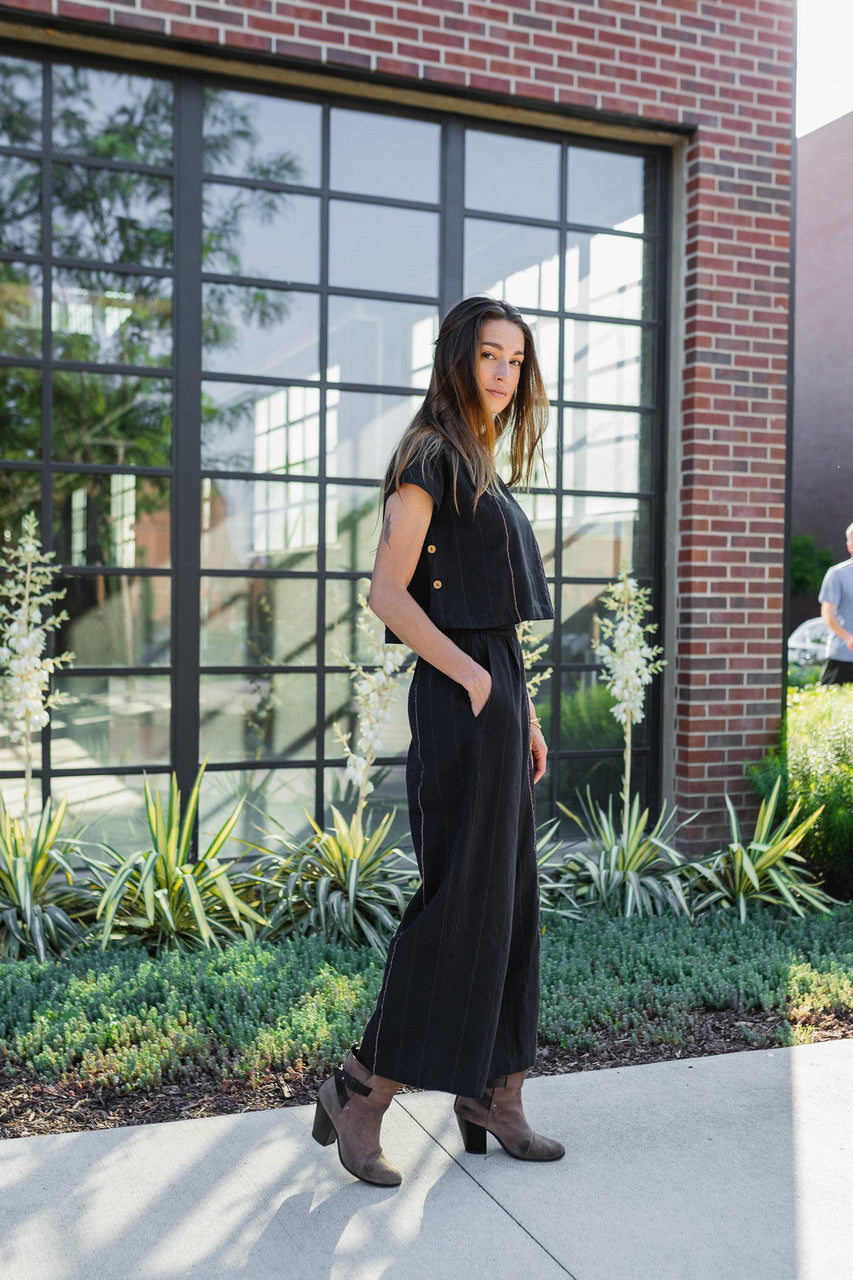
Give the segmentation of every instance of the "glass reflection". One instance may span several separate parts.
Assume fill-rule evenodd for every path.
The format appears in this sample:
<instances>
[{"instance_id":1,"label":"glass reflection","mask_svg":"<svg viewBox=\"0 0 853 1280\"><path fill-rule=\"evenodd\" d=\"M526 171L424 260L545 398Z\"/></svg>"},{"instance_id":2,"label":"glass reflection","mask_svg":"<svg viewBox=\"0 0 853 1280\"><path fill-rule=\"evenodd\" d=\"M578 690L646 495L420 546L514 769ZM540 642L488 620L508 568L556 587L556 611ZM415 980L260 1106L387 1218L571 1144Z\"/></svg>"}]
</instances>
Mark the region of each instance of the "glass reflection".
<instances>
[{"instance_id":1,"label":"glass reflection","mask_svg":"<svg viewBox=\"0 0 853 1280\"><path fill-rule=\"evenodd\" d=\"M135 765L169 765L171 692L169 676L128 675L80 676L63 673L55 678L56 688L73 699L72 703L56 709L52 715L52 758L63 767L117 767Z\"/></svg>"},{"instance_id":2,"label":"glass reflection","mask_svg":"<svg viewBox=\"0 0 853 1280\"><path fill-rule=\"evenodd\" d=\"M209 371L312 380L319 377L319 298L313 295L259 286L223 285L208 283L202 286L204 367Z\"/></svg>"},{"instance_id":3,"label":"glass reflection","mask_svg":"<svg viewBox=\"0 0 853 1280\"><path fill-rule=\"evenodd\" d=\"M171 583L168 577L120 574L78 577L69 575L62 581L67 593L62 604L69 617L59 630L58 647L74 651L77 667L152 667L167 666L170 661Z\"/></svg>"},{"instance_id":4,"label":"glass reflection","mask_svg":"<svg viewBox=\"0 0 853 1280\"><path fill-rule=\"evenodd\" d=\"M54 276L52 319L54 350L56 359L102 363L161 366L170 364L172 351L172 311L171 284L170 280L87 271L57 271Z\"/></svg>"},{"instance_id":5,"label":"glass reflection","mask_svg":"<svg viewBox=\"0 0 853 1280\"><path fill-rule=\"evenodd\" d=\"M172 384L162 379L90 372L57 372L53 382L53 456L60 460L88 464L167 467L171 464L172 418Z\"/></svg>"},{"instance_id":6,"label":"glass reflection","mask_svg":"<svg viewBox=\"0 0 853 1280\"><path fill-rule=\"evenodd\" d=\"M129 851L144 847L144 842L150 838L144 807L144 782L147 775L154 787L166 794L169 783L168 774L158 775L146 771L145 775L135 774L108 774L59 776L54 778L53 794L54 804L68 796L68 821L73 830L76 823L85 824L87 841L101 841L121 851ZM75 744L71 739L52 745L52 764L56 769L75 764Z\"/></svg>"},{"instance_id":7,"label":"glass reflection","mask_svg":"<svg viewBox=\"0 0 853 1280\"><path fill-rule=\"evenodd\" d=\"M590 321L576 320L565 322L566 341L564 399L620 405L638 405L642 402L641 387L641 328L631 324L608 324Z\"/></svg>"},{"instance_id":8,"label":"glass reflection","mask_svg":"<svg viewBox=\"0 0 853 1280\"><path fill-rule=\"evenodd\" d=\"M600 610L600 600L608 588L607 580L596 583L563 583L560 594L561 632L560 637L560 661L564 664L585 664L594 665L599 662L592 643L598 636L596 615ZM573 574L574 567L570 557L564 570Z\"/></svg>"},{"instance_id":9,"label":"glass reflection","mask_svg":"<svg viewBox=\"0 0 853 1280\"><path fill-rule=\"evenodd\" d=\"M327 377L330 382L368 383L376 385L427 388L432 365L433 344L438 331L438 313L436 308L418 304L387 302L369 299L330 297L329 302L329 351Z\"/></svg>"},{"instance_id":10,"label":"glass reflection","mask_svg":"<svg viewBox=\"0 0 853 1280\"><path fill-rule=\"evenodd\" d=\"M380 514L378 486L328 485L326 499L327 567L332 570L371 573L378 541Z\"/></svg>"},{"instance_id":11,"label":"glass reflection","mask_svg":"<svg viewBox=\"0 0 853 1280\"><path fill-rule=\"evenodd\" d=\"M566 309L629 319L651 318L643 306L643 270L645 242L632 238L599 234L571 234L567 237L566 256Z\"/></svg>"},{"instance_id":12,"label":"glass reflection","mask_svg":"<svg viewBox=\"0 0 853 1280\"><path fill-rule=\"evenodd\" d=\"M0 156L0 251L7 253L37 253L41 246L41 162L24 160L13 157Z\"/></svg>"},{"instance_id":13,"label":"glass reflection","mask_svg":"<svg viewBox=\"0 0 853 1280\"><path fill-rule=\"evenodd\" d=\"M320 524L320 493L318 483L287 480L202 480L202 519L201 556L203 569L265 569L316 570Z\"/></svg>"},{"instance_id":14,"label":"glass reflection","mask_svg":"<svg viewBox=\"0 0 853 1280\"><path fill-rule=\"evenodd\" d=\"M90 475L56 473L54 477L54 543L59 563L78 566L165 567L170 564L170 482L164 478L135 476L121 473Z\"/></svg>"},{"instance_id":15,"label":"glass reflection","mask_svg":"<svg viewBox=\"0 0 853 1280\"><path fill-rule=\"evenodd\" d=\"M465 222L465 293L469 295L481 293L504 300L522 309L529 307L544 310L557 310L559 294L559 236L556 230L488 220L468 218Z\"/></svg>"},{"instance_id":16,"label":"glass reflection","mask_svg":"<svg viewBox=\"0 0 853 1280\"><path fill-rule=\"evenodd\" d=\"M644 575L650 572L650 548L648 504L637 499L622 497L607 498L566 495L563 502L562 536L564 571L574 577L616 577L623 562L628 565L630 571Z\"/></svg>"},{"instance_id":17,"label":"glass reflection","mask_svg":"<svg viewBox=\"0 0 853 1280\"><path fill-rule=\"evenodd\" d=\"M361 627L357 625L361 612L358 602L359 595L366 597L370 586L370 578L364 577L360 579L327 578L325 585L325 626L326 664L342 665L350 660L365 662L372 656L370 647ZM381 627L377 620L377 628Z\"/></svg>"},{"instance_id":18,"label":"glass reflection","mask_svg":"<svg viewBox=\"0 0 853 1280\"><path fill-rule=\"evenodd\" d=\"M201 621L200 652L202 664L210 666L250 666L289 665L308 666L316 663L316 623L317 585L315 579L238 578L230 577L201 578Z\"/></svg>"},{"instance_id":19,"label":"glass reflection","mask_svg":"<svg viewBox=\"0 0 853 1280\"><path fill-rule=\"evenodd\" d=\"M58 65L53 68L53 133L55 148L92 156L165 167L172 163L173 89L170 81L76 66Z\"/></svg>"},{"instance_id":20,"label":"glass reflection","mask_svg":"<svg viewBox=\"0 0 853 1280\"><path fill-rule=\"evenodd\" d=\"M208 469L272 472L294 475L317 475L319 471L319 426L320 392L317 388L264 386L233 383L205 382L202 386L202 463Z\"/></svg>"},{"instance_id":21,"label":"glass reflection","mask_svg":"<svg viewBox=\"0 0 853 1280\"><path fill-rule=\"evenodd\" d=\"M308 186L320 185L320 169L322 109L319 105L258 94L208 88L204 100L204 172Z\"/></svg>"},{"instance_id":22,"label":"glass reflection","mask_svg":"<svg viewBox=\"0 0 853 1280\"><path fill-rule=\"evenodd\" d=\"M635 491L649 488L651 484L651 420L649 415L616 410L568 409L564 410L564 441L563 486L568 489L587 489L613 491Z\"/></svg>"},{"instance_id":23,"label":"glass reflection","mask_svg":"<svg viewBox=\"0 0 853 1280\"><path fill-rule=\"evenodd\" d=\"M234 840L259 841L259 828L273 829L269 815L295 838L310 831L304 811L313 812L315 796L315 781L313 769L265 767L232 771L208 768L202 780L199 810L199 827L202 838L211 839L230 815L241 798L244 803L238 823L234 830ZM229 843L219 857L243 856L239 844Z\"/></svg>"},{"instance_id":24,"label":"glass reflection","mask_svg":"<svg viewBox=\"0 0 853 1280\"><path fill-rule=\"evenodd\" d=\"M327 396L327 474L377 479L382 476L392 449L421 402L419 397L386 396L369 393L330 391Z\"/></svg>"},{"instance_id":25,"label":"glass reflection","mask_svg":"<svg viewBox=\"0 0 853 1280\"><path fill-rule=\"evenodd\" d=\"M41 456L41 374L39 370L9 367L0 367L0 456L10 459L33 460Z\"/></svg>"},{"instance_id":26,"label":"glass reflection","mask_svg":"<svg viewBox=\"0 0 853 1280\"><path fill-rule=\"evenodd\" d=\"M343 751L334 729L335 722L339 725L343 733L351 735L351 742L355 741L358 730L358 720L352 700L352 681L347 672L329 672L326 676L326 729L324 741L325 756L332 760L343 759ZM408 750L412 737L408 719L408 695L414 668L413 661L411 667L403 673L396 687L393 699L390 705L388 718L381 726L381 740L378 752L379 757L404 756Z\"/></svg>"},{"instance_id":27,"label":"glass reflection","mask_svg":"<svg viewBox=\"0 0 853 1280\"><path fill-rule=\"evenodd\" d=\"M533 527L544 565L546 575L553 577L556 535L557 504L555 495L529 492L518 490L513 495L527 515Z\"/></svg>"},{"instance_id":28,"label":"glass reflection","mask_svg":"<svg viewBox=\"0 0 853 1280\"><path fill-rule=\"evenodd\" d=\"M593 803L606 811L608 803L612 798L619 796L622 780L622 755L612 755L589 759L582 757L560 759L558 766L558 801L573 813L577 814L581 800L586 801L588 788ZM632 770L632 791L639 791L642 807L647 803L646 761L641 757L633 759ZM581 838L582 833L570 817L562 816L560 836L569 840Z\"/></svg>"},{"instance_id":29,"label":"glass reflection","mask_svg":"<svg viewBox=\"0 0 853 1280\"><path fill-rule=\"evenodd\" d=\"M42 309L41 270L28 265L8 263L0 263L0 353L6 355L35 356L41 354L41 313Z\"/></svg>"},{"instance_id":30,"label":"glass reflection","mask_svg":"<svg viewBox=\"0 0 853 1280\"><path fill-rule=\"evenodd\" d=\"M645 229L644 220L644 203L645 162L643 157L593 149L570 147L568 161L568 218L570 222L640 233Z\"/></svg>"},{"instance_id":31,"label":"glass reflection","mask_svg":"<svg viewBox=\"0 0 853 1280\"><path fill-rule=\"evenodd\" d=\"M563 672L561 688L559 738L560 750L582 750L622 749L624 743L623 730L612 714L613 699L609 689L599 680L597 670Z\"/></svg>"},{"instance_id":32,"label":"glass reflection","mask_svg":"<svg viewBox=\"0 0 853 1280\"><path fill-rule=\"evenodd\" d=\"M559 366L559 353L560 323L557 318L538 316L524 313L524 319L531 329L538 360L548 396L552 400L557 398L559 382L558 372Z\"/></svg>"},{"instance_id":33,"label":"glass reflection","mask_svg":"<svg viewBox=\"0 0 853 1280\"><path fill-rule=\"evenodd\" d=\"M136 172L79 165L54 165L54 192L53 225L54 250L57 256L168 268L172 261L172 196L170 179Z\"/></svg>"},{"instance_id":34,"label":"glass reflection","mask_svg":"<svg viewBox=\"0 0 853 1280\"><path fill-rule=\"evenodd\" d=\"M334 200L330 204L329 277L333 286L432 296L438 294L438 214L416 210Z\"/></svg>"},{"instance_id":35,"label":"glass reflection","mask_svg":"<svg viewBox=\"0 0 853 1280\"><path fill-rule=\"evenodd\" d=\"M558 190L559 184L560 144L469 129L466 133L465 154L465 203L468 208L556 220L559 211Z\"/></svg>"},{"instance_id":36,"label":"glass reflection","mask_svg":"<svg viewBox=\"0 0 853 1280\"><path fill-rule=\"evenodd\" d=\"M201 753L215 762L247 761L273 758L291 760L311 758L316 754L316 676L312 673L292 673L273 675L235 673L231 675L202 675L200 683Z\"/></svg>"},{"instance_id":37,"label":"glass reflection","mask_svg":"<svg viewBox=\"0 0 853 1280\"><path fill-rule=\"evenodd\" d=\"M40 509L41 495L41 477L38 470L16 470L13 463L0 468L0 531L12 538L17 538L20 532L20 523L24 515L31 510L37 513Z\"/></svg>"},{"instance_id":38,"label":"glass reflection","mask_svg":"<svg viewBox=\"0 0 853 1280\"><path fill-rule=\"evenodd\" d=\"M203 190L203 267L206 271L229 275L315 283L319 280L320 202L318 198L255 188L245 188L233 185L206 183Z\"/></svg>"},{"instance_id":39,"label":"glass reflection","mask_svg":"<svg viewBox=\"0 0 853 1280\"><path fill-rule=\"evenodd\" d=\"M354 110L333 109L331 113L331 189L428 203L439 200L439 167L440 126L436 124Z\"/></svg>"},{"instance_id":40,"label":"glass reflection","mask_svg":"<svg viewBox=\"0 0 853 1280\"><path fill-rule=\"evenodd\" d=\"M12 57L3 57L0 61L0 143L11 146L36 147L41 142L42 91L42 65L38 62Z\"/></svg>"}]
</instances>

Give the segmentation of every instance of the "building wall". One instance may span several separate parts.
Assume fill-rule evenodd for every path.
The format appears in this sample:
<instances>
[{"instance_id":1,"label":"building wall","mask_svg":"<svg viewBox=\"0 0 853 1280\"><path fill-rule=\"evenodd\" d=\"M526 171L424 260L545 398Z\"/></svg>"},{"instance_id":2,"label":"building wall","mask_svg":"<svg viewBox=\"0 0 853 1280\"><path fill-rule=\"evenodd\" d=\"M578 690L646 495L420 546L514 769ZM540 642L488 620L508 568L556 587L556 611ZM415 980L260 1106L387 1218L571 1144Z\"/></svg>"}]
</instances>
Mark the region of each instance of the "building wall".
<instances>
[{"instance_id":1,"label":"building wall","mask_svg":"<svg viewBox=\"0 0 853 1280\"><path fill-rule=\"evenodd\" d=\"M846 558L844 530L853 519L853 503L850 492L850 435L853 424L853 366L850 359L850 338L853 310L853 169L839 158L848 156L853 142L853 114L849 114L801 138L797 145L797 282L795 315L794 420L792 467L792 526L794 533L811 533L821 544L833 548L836 561ZM818 612L817 600L811 600L809 617Z\"/></svg>"},{"instance_id":2,"label":"building wall","mask_svg":"<svg viewBox=\"0 0 853 1280\"><path fill-rule=\"evenodd\" d=\"M672 305L673 323L682 336L681 367L672 367L673 542L666 563L671 703L671 793L683 812L704 810L693 830L697 844L714 838L723 828L723 790L742 803L750 802L743 761L756 759L776 740L781 701L791 107L794 0L742 0L738 3L620 0L561 3L551 0L424 0L417 4L348 0L295 4L272 0L232 0L227 4L158 0L116 4L79 3L74 0L13 0L0 8L9 32L64 43L44 19L70 23L69 31L152 37L171 48L243 55L250 61L355 74L385 84L493 98L502 110L539 106L562 111L598 131L672 126L688 135L675 205L684 209L682 268Z\"/></svg>"}]
</instances>

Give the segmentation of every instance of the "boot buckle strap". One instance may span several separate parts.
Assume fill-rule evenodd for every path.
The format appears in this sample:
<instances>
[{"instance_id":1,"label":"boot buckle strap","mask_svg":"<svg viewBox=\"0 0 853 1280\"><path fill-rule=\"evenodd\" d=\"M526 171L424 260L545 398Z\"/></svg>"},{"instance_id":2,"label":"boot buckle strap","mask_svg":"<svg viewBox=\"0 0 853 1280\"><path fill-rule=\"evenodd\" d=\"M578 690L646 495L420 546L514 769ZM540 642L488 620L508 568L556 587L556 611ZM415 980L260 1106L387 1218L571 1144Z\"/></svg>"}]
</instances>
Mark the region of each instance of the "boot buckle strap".
<instances>
[{"instance_id":1,"label":"boot buckle strap","mask_svg":"<svg viewBox=\"0 0 853 1280\"><path fill-rule=\"evenodd\" d=\"M351 1094L357 1093L363 1096L369 1096L373 1090L361 1082L340 1066L334 1069L334 1074L337 1096L342 1109L346 1104Z\"/></svg>"}]
</instances>

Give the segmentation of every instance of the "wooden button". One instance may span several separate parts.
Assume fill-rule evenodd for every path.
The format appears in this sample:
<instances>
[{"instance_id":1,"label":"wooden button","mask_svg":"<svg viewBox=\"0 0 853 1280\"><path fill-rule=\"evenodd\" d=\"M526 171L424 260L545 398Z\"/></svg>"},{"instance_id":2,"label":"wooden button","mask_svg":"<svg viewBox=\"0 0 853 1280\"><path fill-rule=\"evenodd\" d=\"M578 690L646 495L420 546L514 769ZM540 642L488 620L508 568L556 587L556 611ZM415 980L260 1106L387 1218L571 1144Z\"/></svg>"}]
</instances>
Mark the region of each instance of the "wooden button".
<instances>
[{"instance_id":1,"label":"wooden button","mask_svg":"<svg viewBox=\"0 0 853 1280\"><path fill-rule=\"evenodd\" d=\"M436 551L436 546L431 544L426 547L428 554L434 554Z\"/></svg>"},{"instance_id":2,"label":"wooden button","mask_svg":"<svg viewBox=\"0 0 853 1280\"><path fill-rule=\"evenodd\" d=\"M442 585L442 584L441 580L435 580L432 585L436 589L441 589Z\"/></svg>"}]
</instances>

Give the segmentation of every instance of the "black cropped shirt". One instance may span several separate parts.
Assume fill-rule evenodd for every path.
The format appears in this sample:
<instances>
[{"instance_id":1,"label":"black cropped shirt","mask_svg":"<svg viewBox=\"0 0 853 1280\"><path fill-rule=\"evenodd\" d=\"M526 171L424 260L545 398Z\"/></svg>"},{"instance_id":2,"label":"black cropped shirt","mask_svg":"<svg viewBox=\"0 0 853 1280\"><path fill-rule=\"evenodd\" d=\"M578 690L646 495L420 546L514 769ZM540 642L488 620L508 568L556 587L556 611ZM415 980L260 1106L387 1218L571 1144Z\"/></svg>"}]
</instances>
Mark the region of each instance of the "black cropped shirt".
<instances>
[{"instance_id":1,"label":"black cropped shirt","mask_svg":"<svg viewBox=\"0 0 853 1280\"><path fill-rule=\"evenodd\" d=\"M529 520L503 481L499 481L499 493L487 489L474 510L474 487L464 463L460 460L457 482L458 511L454 500L451 446L443 447L433 462L426 464L419 453L401 474L401 484L414 484L429 494L435 507L414 573L407 589L440 630L497 627L529 620L553 618L554 613L538 545ZM397 638L386 630L386 642L395 643Z\"/></svg>"}]
</instances>

